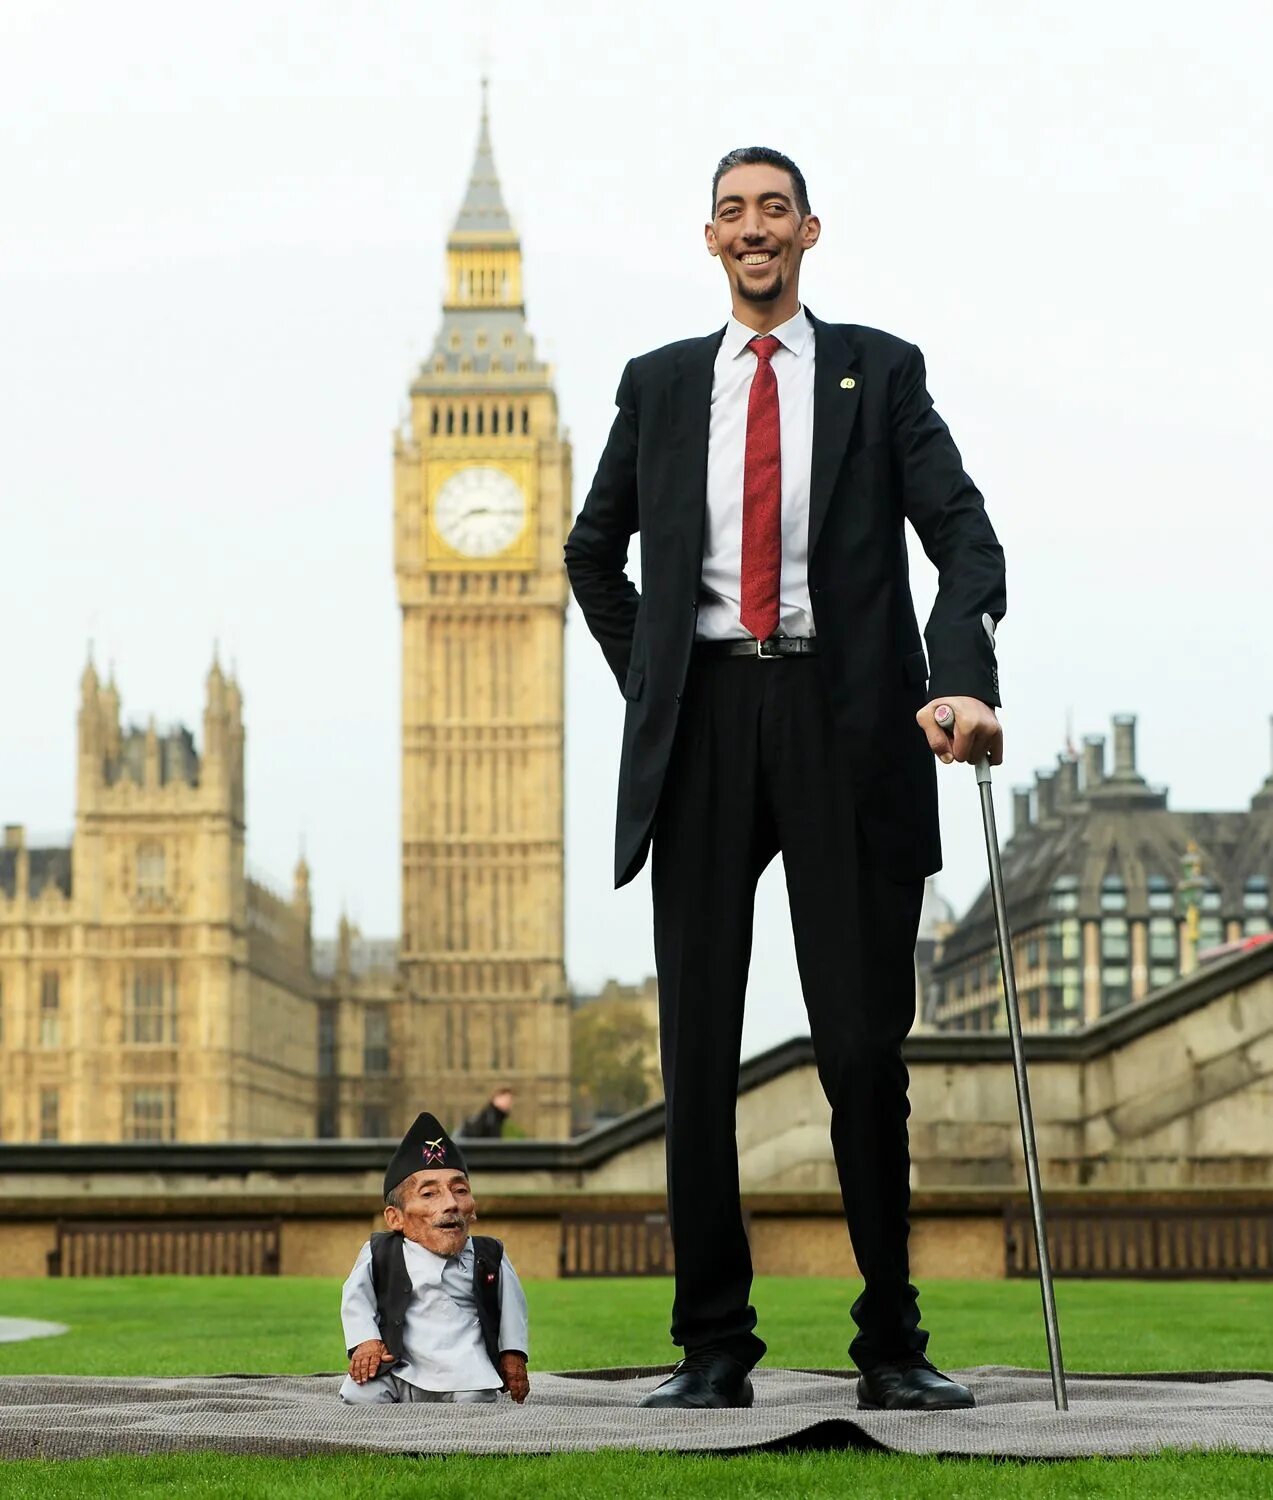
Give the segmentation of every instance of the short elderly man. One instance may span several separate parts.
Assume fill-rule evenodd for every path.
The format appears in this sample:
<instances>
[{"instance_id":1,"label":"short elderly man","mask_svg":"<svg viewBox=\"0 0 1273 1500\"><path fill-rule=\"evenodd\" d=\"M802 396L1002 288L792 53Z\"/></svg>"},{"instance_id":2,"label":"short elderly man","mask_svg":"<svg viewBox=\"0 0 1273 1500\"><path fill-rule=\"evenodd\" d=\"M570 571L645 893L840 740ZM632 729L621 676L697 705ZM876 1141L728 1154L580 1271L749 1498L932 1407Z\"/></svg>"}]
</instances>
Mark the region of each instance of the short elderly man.
<instances>
[{"instance_id":1,"label":"short elderly man","mask_svg":"<svg viewBox=\"0 0 1273 1500\"><path fill-rule=\"evenodd\" d=\"M469 1234L477 1212L462 1154L433 1115L421 1113L390 1161L384 1180L386 1232L375 1233L361 1249L342 1293L342 1323L351 1365L339 1393L351 1405L411 1402L492 1403L503 1389L519 1404L527 1397L528 1317L524 1292L499 1240Z\"/></svg>"}]
</instances>

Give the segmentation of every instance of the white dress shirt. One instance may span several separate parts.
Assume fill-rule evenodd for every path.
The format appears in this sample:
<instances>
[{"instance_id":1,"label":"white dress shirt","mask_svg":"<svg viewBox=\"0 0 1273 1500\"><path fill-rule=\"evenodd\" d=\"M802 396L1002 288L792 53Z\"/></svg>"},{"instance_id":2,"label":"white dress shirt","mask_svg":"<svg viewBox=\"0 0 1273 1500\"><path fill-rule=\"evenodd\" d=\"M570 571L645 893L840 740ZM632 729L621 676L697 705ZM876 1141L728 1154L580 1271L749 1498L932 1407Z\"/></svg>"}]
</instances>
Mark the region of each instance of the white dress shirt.
<instances>
[{"instance_id":1,"label":"white dress shirt","mask_svg":"<svg viewBox=\"0 0 1273 1500\"><path fill-rule=\"evenodd\" d=\"M482 1337L473 1287L475 1253L470 1240L456 1257L441 1257L409 1239L403 1240L406 1263L414 1291L408 1306L404 1334L404 1362L392 1367L392 1374L416 1387L438 1392L500 1389L504 1382L489 1359ZM343 1287L341 1313L346 1349L381 1336L371 1269L370 1241L364 1244ZM506 1255L501 1261L499 1349L529 1353L527 1304L518 1276Z\"/></svg>"},{"instance_id":2,"label":"white dress shirt","mask_svg":"<svg viewBox=\"0 0 1273 1500\"><path fill-rule=\"evenodd\" d=\"M699 639L751 639L740 619L744 467L749 393L759 360L747 345L758 333L731 317L715 362L711 400L702 581L696 633ZM778 634L809 637L815 633L807 578L810 482L812 461L815 334L803 308L771 334L781 342L771 361L777 384L780 416L782 559Z\"/></svg>"}]
</instances>

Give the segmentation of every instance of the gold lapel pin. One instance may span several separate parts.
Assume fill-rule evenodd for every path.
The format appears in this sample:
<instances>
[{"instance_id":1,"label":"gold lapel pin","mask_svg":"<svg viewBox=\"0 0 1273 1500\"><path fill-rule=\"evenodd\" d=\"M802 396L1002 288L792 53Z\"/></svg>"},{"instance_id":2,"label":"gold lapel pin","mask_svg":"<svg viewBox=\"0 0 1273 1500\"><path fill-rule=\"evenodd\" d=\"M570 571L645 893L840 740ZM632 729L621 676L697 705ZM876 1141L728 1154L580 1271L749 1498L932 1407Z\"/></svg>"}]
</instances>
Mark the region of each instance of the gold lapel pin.
<instances>
[{"instance_id":1,"label":"gold lapel pin","mask_svg":"<svg viewBox=\"0 0 1273 1500\"><path fill-rule=\"evenodd\" d=\"M846 377L840 381L841 389L850 390L854 389L856 383L853 377Z\"/></svg>"}]
</instances>

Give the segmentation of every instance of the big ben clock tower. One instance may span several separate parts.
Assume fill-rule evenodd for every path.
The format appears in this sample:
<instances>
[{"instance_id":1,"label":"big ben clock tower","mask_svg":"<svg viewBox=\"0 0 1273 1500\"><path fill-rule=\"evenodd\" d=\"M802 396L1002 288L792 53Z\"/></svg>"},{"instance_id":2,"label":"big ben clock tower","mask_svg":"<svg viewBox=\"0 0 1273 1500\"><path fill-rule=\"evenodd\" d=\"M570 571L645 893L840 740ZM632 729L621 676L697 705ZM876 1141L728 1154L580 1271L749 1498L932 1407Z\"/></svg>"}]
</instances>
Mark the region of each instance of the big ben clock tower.
<instances>
[{"instance_id":1,"label":"big ben clock tower","mask_svg":"<svg viewBox=\"0 0 1273 1500\"><path fill-rule=\"evenodd\" d=\"M407 993L403 1072L419 1103L454 1127L504 1083L517 1090L515 1122L531 1136L555 1137L569 1134L569 1032L564 963L563 778L564 539L570 522L571 451L561 431L550 368L538 360L523 312L521 246L502 199L493 159L484 87L481 125L471 179L447 247L447 287L440 331L410 390L410 417L395 442L395 566L402 617L402 975Z\"/></svg>"}]
</instances>

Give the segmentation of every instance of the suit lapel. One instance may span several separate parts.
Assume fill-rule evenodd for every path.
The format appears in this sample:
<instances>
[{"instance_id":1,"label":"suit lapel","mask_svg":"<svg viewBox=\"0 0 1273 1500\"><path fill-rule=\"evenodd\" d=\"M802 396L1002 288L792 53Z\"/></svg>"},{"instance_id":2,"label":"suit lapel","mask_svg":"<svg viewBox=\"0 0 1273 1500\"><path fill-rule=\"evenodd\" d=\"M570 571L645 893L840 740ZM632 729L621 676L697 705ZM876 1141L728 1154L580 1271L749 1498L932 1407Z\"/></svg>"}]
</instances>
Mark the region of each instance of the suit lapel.
<instances>
[{"instance_id":1,"label":"suit lapel","mask_svg":"<svg viewBox=\"0 0 1273 1500\"><path fill-rule=\"evenodd\" d=\"M809 314L815 333L815 362L813 448L810 488L809 557L813 556L829 506L836 479L842 464L859 406L862 376L853 368L853 352L838 331Z\"/></svg>"},{"instance_id":2,"label":"suit lapel","mask_svg":"<svg viewBox=\"0 0 1273 1500\"><path fill-rule=\"evenodd\" d=\"M723 328L714 334L687 343L678 353L671 397L673 444L676 456L672 477L675 487L675 526L691 557L701 557L704 528L711 401L715 360L724 335Z\"/></svg>"}]
</instances>

